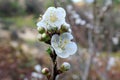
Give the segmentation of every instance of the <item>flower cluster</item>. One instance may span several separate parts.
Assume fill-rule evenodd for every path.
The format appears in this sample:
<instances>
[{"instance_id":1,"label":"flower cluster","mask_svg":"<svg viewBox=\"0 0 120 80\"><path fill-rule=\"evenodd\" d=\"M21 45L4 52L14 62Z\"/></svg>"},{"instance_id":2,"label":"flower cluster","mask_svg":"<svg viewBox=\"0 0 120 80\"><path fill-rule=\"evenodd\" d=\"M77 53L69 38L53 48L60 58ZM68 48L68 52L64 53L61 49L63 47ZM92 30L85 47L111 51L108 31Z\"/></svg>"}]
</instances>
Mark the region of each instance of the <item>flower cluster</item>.
<instances>
[{"instance_id":1,"label":"flower cluster","mask_svg":"<svg viewBox=\"0 0 120 80\"><path fill-rule=\"evenodd\" d=\"M54 50L57 56L62 58L66 58L75 53L76 53L77 49L77 44L76 46L75 42L72 41L73 37L71 33L70 25L67 23L66 23L65 19L66 13L64 9L60 7L54 8L56 7L49 7L41 18L41 19L37 24L38 28L37 26L38 33L39 31L38 38L39 40L44 42L50 44L51 46Z\"/></svg>"},{"instance_id":2,"label":"flower cluster","mask_svg":"<svg viewBox=\"0 0 120 80\"><path fill-rule=\"evenodd\" d=\"M39 41L42 41L50 45L51 47L48 48L47 51L50 55L51 58L53 62L53 80L55 80L55 79L57 75L69 70L70 68L70 64L66 62L65 62L61 65L59 69L57 67L57 63L56 58L57 56L61 58L66 58L70 56L71 55L75 54L77 50L77 46L75 42L71 41L73 40L73 37L71 33L72 32L70 28L70 25L65 21L66 13L64 9L60 7L54 8L56 7L49 7L41 18L41 19L37 24L37 29L39 33L37 37ZM43 68L42 70L42 74L46 75L46 76L48 79L49 80L51 77L52 76L49 69L47 68Z\"/></svg>"}]
</instances>

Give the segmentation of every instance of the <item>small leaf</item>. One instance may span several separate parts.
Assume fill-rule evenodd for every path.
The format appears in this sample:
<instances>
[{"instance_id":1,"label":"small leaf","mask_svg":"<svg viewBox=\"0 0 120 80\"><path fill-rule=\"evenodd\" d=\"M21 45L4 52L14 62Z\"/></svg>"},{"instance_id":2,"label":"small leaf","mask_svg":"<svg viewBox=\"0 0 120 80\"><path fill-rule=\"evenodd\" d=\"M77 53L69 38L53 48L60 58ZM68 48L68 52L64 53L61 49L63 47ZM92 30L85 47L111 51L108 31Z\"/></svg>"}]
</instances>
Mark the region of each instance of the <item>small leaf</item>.
<instances>
[{"instance_id":1,"label":"small leaf","mask_svg":"<svg viewBox=\"0 0 120 80\"><path fill-rule=\"evenodd\" d=\"M49 55L52 54L52 51L50 47L46 50Z\"/></svg>"}]
</instances>

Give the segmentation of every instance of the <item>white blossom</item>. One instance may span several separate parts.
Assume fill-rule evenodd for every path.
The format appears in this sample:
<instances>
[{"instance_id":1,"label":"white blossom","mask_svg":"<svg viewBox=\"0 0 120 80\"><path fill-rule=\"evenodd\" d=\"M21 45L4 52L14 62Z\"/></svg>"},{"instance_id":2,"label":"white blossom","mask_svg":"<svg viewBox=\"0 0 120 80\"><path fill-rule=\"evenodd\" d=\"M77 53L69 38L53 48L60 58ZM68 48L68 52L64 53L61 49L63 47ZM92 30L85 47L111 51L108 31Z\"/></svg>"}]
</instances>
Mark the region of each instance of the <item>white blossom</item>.
<instances>
[{"instance_id":1,"label":"white blossom","mask_svg":"<svg viewBox=\"0 0 120 80\"><path fill-rule=\"evenodd\" d=\"M35 65L34 69L38 72L42 71L41 70L41 66L38 64L36 65Z\"/></svg>"},{"instance_id":2,"label":"white blossom","mask_svg":"<svg viewBox=\"0 0 120 80\"><path fill-rule=\"evenodd\" d=\"M34 72L32 72L31 76L34 78L39 78L39 79L43 77L42 74Z\"/></svg>"},{"instance_id":3,"label":"white blossom","mask_svg":"<svg viewBox=\"0 0 120 80\"><path fill-rule=\"evenodd\" d=\"M112 40L114 45L118 45L119 43L119 38L117 37L112 37Z\"/></svg>"},{"instance_id":4,"label":"white blossom","mask_svg":"<svg viewBox=\"0 0 120 80\"><path fill-rule=\"evenodd\" d=\"M81 19L77 18L75 21L75 24L79 25L81 23Z\"/></svg>"},{"instance_id":5,"label":"white blossom","mask_svg":"<svg viewBox=\"0 0 120 80\"><path fill-rule=\"evenodd\" d=\"M115 67L115 58L114 57L110 57L108 63L107 70L110 70L114 65Z\"/></svg>"},{"instance_id":6,"label":"white blossom","mask_svg":"<svg viewBox=\"0 0 120 80\"><path fill-rule=\"evenodd\" d=\"M77 50L77 46L76 43L71 41L73 38L73 36L71 35L72 34L67 32L60 35L60 36L57 34L53 35L51 41L51 45L54 49L57 55L58 56L62 58L66 58L70 56L71 55L75 54Z\"/></svg>"},{"instance_id":7,"label":"white blossom","mask_svg":"<svg viewBox=\"0 0 120 80\"><path fill-rule=\"evenodd\" d=\"M67 11L70 12L71 12L72 8L73 9L72 5L67 5Z\"/></svg>"},{"instance_id":8,"label":"white blossom","mask_svg":"<svg viewBox=\"0 0 120 80\"><path fill-rule=\"evenodd\" d=\"M66 13L64 9L60 7L54 8L56 7L49 7L46 11L42 17L42 20L39 22L37 24L38 27L44 27L46 29L52 29L50 28L58 27L59 30L61 26L65 21L65 19Z\"/></svg>"},{"instance_id":9,"label":"white blossom","mask_svg":"<svg viewBox=\"0 0 120 80\"><path fill-rule=\"evenodd\" d=\"M80 24L83 25L87 24L86 23L85 19L84 21L83 19Z\"/></svg>"}]
</instances>

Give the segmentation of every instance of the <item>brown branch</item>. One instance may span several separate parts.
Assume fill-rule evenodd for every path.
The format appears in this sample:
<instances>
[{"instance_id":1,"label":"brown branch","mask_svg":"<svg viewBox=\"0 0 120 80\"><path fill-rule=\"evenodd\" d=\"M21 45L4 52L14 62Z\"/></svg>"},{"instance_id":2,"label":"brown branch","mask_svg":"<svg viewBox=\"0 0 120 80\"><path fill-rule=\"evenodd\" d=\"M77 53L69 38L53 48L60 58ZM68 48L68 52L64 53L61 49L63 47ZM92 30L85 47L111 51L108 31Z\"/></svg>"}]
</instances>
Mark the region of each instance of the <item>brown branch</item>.
<instances>
[{"instance_id":1,"label":"brown branch","mask_svg":"<svg viewBox=\"0 0 120 80\"><path fill-rule=\"evenodd\" d=\"M54 0L54 5L56 9L57 7L57 2L58 1Z\"/></svg>"},{"instance_id":2,"label":"brown branch","mask_svg":"<svg viewBox=\"0 0 120 80\"><path fill-rule=\"evenodd\" d=\"M54 58L55 58L53 62L53 66L54 64L53 69L53 80L55 80L57 76L57 61L56 60L57 56L55 52Z\"/></svg>"},{"instance_id":3,"label":"brown branch","mask_svg":"<svg viewBox=\"0 0 120 80\"><path fill-rule=\"evenodd\" d=\"M95 48L96 40L93 44L93 39L91 38L95 35L92 34L92 30L89 30L88 33L88 40L89 50L88 51L90 55L88 58L88 60L87 60L85 69L84 74L82 78L82 80L87 80L88 78L91 67L93 58L96 53L95 50ZM97 1L95 0L93 3L93 9L94 19L93 20L94 28L96 28L96 24L97 14L96 8L97 4Z\"/></svg>"},{"instance_id":4,"label":"brown branch","mask_svg":"<svg viewBox=\"0 0 120 80\"><path fill-rule=\"evenodd\" d=\"M56 60L57 56L54 50L53 52L53 56L51 57L53 62L53 80L56 80L57 74L58 76L57 71L57 61ZM57 2L58 1L54 0L54 5L56 9L57 7Z\"/></svg>"}]
</instances>

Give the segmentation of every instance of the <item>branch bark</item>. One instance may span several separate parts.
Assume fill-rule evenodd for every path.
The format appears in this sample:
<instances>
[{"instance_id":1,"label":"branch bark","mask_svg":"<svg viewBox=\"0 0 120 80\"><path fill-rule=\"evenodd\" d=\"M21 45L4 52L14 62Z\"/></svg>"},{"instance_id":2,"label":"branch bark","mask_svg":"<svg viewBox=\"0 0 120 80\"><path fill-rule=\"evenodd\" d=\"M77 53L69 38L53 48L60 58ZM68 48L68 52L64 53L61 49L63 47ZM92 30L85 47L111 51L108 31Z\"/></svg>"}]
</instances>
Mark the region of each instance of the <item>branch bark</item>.
<instances>
[{"instance_id":1,"label":"branch bark","mask_svg":"<svg viewBox=\"0 0 120 80\"><path fill-rule=\"evenodd\" d=\"M54 5L57 9L57 2L58 1L54 0Z\"/></svg>"},{"instance_id":2,"label":"branch bark","mask_svg":"<svg viewBox=\"0 0 120 80\"><path fill-rule=\"evenodd\" d=\"M87 80L88 78L91 67L93 58L96 53L95 49L96 41L93 43L93 38L92 40L93 37L92 30L89 29L88 32L88 43L89 47L88 51L90 55L88 58L88 61L87 59L85 70L83 75L82 80ZM96 12L97 1L95 0L93 3L93 11L94 17L93 22L94 26L93 26L95 30L97 29L96 25L96 21L97 15L96 16L97 10ZM96 38L96 37L95 36L95 38Z\"/></svg>"},{"instance_id":3,"label":"branch bark","mask_svg":"<svg viewBox=\"0 0 120 80\"><path fill-rule=\"evenodd\" d=\"M52 57L53 63L53 80L56 80L57 74L57 61L56 60L57 56L54 50L53 55L53 59ZM56 9L57 7L57 2L58 1L54 0L54 5Z\"/></svg>"}]
</instances>

